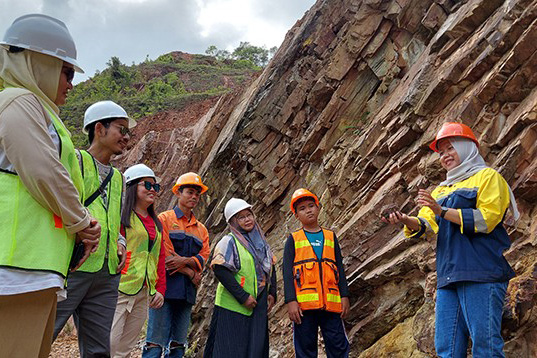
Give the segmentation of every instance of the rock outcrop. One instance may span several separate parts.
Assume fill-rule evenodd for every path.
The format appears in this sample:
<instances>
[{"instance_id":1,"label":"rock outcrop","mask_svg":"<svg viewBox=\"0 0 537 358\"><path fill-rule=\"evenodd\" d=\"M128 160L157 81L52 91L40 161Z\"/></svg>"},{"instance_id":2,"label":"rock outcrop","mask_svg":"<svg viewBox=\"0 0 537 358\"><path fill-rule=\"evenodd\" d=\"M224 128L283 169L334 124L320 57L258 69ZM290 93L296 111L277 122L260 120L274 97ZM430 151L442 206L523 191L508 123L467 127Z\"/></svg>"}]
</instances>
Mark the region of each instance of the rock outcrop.
<instances>
[{"instance_id":1,"label":"rock outcrop","mask_svg":"<svg viewBox=\"0 0 537 358\"><path fill-rule=\"evenodd\" d=\"M537 197L537 0L319 0L293 27L270 64L246 90L222 97L190 130L187 137L172 125L138 143L127 158L133 161L150 160L168 187L180 170L199 170L210 187L199 214L210 228L213 245L224 233L223 205L232 195L249 200L279 259L282 255L283 243L289 231L299 226L288 210L291 193L298 187L306 186L318 194L323 204L321 218L323 225L335 229L342 247L351 293L351 315L346 321L353 357L434 357L435 243L406 239L399 228L384 225L378 215L385 204L393 204L410 214L418 210L414 198L418 188L433 189L445 175L428 145L443 122L457 120L472 126L481 143L480 150L489 165L499 170L513 188L522 216L516 226L508 219L513 246L505 255L518 274L510 283L504 314L505 351L508 357L537 357L537 283L537 213L535 204ZM213 305L215 275L206 271L194 313L190 340L195 350L202 351ZM277 306L270 316L272 357L292 357L292 331L283 303L281 286ZM168 141L167 150L155 152L156 142ZM167 195L160 206L170 205L173 199Z\"/></svg>"}]
</instances>

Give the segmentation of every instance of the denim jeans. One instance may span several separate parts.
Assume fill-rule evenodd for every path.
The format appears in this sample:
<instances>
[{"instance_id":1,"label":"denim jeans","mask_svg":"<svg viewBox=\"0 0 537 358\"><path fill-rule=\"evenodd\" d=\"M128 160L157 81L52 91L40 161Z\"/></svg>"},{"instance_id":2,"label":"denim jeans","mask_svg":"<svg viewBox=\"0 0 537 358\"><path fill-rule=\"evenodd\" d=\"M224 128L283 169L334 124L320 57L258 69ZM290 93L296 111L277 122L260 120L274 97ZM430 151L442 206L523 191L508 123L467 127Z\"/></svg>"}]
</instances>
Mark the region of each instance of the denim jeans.
<instances>
[{"instance_id":1,"label":"denim jeans","mask_svg":"<svg viewBox=\"0 0 537 358\"><path fill-rule=\"evenodd\" d=\"M164 357L175 358L182 358L186 349L187 341L187 336L191 315L192 305L184 300L179 300L165 299L162 307L158 309L149 309L149 314L146 341L143 351L142 358L160 358L164 352ZM157 346L148 345L153 344Z\"/></svg>"},{"instance_id":2,"label":"denim jeans","mask_svg":"<svg viewBox=\"0 0 537 358\"><path fill-rule=\"evenodd\" d=\"M435 326L435 346L437 355L442 358L457 358L466 357L469 337L472 341L472 354L474 358L483 358L504 357L503 348L504 343L501 334L502 313L508 282L481 283L477 282L459 282L437 290Z\"/></svg>"}]
</instances>

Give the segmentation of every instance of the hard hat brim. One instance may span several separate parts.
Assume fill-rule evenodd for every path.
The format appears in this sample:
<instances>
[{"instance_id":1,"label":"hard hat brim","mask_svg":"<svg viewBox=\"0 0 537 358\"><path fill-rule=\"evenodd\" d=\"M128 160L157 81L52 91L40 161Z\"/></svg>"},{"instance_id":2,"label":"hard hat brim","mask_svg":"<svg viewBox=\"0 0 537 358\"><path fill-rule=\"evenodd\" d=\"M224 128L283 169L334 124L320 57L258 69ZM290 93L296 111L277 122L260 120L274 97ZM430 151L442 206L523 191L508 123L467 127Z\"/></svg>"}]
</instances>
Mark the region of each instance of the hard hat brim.
<instances>
[{"instance_id":1,"label":"hard hat brim","mask_svg":"<svg viewBox=\"0 0 537 358\"><path fill-rule=\"evenodd\" d=\"M228 213L225 212L224 214L226 221L227 222L229 223L232 218L240 212L247 209L252 210L252 205L247 203L245 204L247 205L243 205L237 208L234 208L232 212Z\"/></svg>"},{"instance_id":2,"label":"hard hat brim","mask_svg":"<svg viewBox=\"0 0 537 358\"><path fill-rule=\"evenodd\" d=\"M201 188L201 190L200 194L206 193L205 192L209 189L206 185L194 182L190 182L192 183L187 183L175 184L172 188L172 192L177 195L177 193L180 187L188 185L197 186Z\"/></svg>"},{"instance_id":3,"label":"hard hat brim","mask_svg":"<svg viewBox=\"0 0 537 358\"><path fill-rule=\"evenodd\" d=\"M59 55L47 50L41 49L32 48L32 47L24 44L20 44L8 43L4 41L0 41L0 45L8 50L10 46L14 46L22 48L39 53L51 56L66 62L72 65L75 71L82 74L85 73L76 60L72 58L65 56Z\"/></svg>"},{"instance_id":4,"label":"hard hat brim","mask_svg":"<svg viewBox=\"0 0 537 358\"><path fill-rule=\"evenodd\" d=\"M153 178L155 181L155 183L160 183L161 179L160 177L148 175L136 175L138 176L134 176L124 183L127 184L128 184L135 180L143 178Z\"/></svg>"},{"instance_id":5,"label":"hard hat brim","mask_svg":"<svg viewBox=\"0 0 537 358\"><path fill-rule=\"evenodd\" d=\"M451 135L446 135L436 139L429 145L429 148L435 152L439 152L437 145L440 140L445 139L458 137L461 138L465 138L475 143L478 148L479 148L479 142L474 138L468 135L462 134L455 134Z\"/></svg>"},{"instance_id":6,"label":"hard hat brim","mask_svg":"<svg viewBox=\"0 0 537 358\"><path fill-rule=\"evenodd\" d=\"M294 198L293 199L290 206L291 206L291 212L292 210L293 214L296 214L295 208L294 206L297 201L304 198L310 198L314 200L317 206L321 205L320 204L318 197L315 194L311 193L305 193L303 194L298 196Z\"/></svg>"},{"instance_id":7,"label":"hard hat brim","mask_svg":"<svg viewBox=\"0 0 537 358\"><path fill-rule=\"evenodd\" d=\"M84 134L88 134L88 132L87 128L90 124L98 122L103 120L112 118L121 119L126 119L128 122L128 128L130 129L134 128L137 124L137 122L133 119L130 117L125 117L119 116L113 115L115 116L110 115L112 116L106 116L87 123L83 129L84 130L82 130Z\"/></svg>"},{"instance_id":8,"label":"hard hat brim","mask_svg":"<svg viewBox=\"0 0 537 358\"><path fill-rule=\"evenodd\" d=\"M128 118L128 123L129 129L131 129L135 127L136 127L137 123L133 118L129 117Z\"/></svg>"},{"instance_id":9,"label":"hard hat brim","mask_svg":"<svg viewBox=\"0 0 537 358\"><path fill-rule=\"evenodd\" d=\"M463 123L457 122L445 122L441 127L436 135L435 139L429 146L430 149L438 153L437 145L439 140L448 138L459 137L468 139L472 141L479 147L479 143L475 135L469 126Z\"/></svg>"}]
</instances>

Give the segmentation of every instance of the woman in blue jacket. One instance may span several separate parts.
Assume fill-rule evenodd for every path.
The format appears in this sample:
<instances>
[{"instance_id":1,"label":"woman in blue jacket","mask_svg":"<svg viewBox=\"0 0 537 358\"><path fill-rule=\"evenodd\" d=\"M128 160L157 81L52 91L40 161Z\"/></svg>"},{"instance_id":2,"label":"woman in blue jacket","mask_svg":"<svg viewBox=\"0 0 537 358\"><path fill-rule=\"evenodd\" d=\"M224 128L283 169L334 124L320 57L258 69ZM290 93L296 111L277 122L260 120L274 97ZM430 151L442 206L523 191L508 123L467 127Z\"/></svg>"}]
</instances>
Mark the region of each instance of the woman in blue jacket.
<instances>
[{"instance_id":1,"label":"woman in blue jacket","mask_svg":"<svg viewBox=\"0 0 537 358\"><path fill-rule=\"evenodd\" d=\"M469 127L460 123L445 123L429 148L439 153L441 165L447 172L447 179L430 193L425 190L419 190L417 202L422 207L416 218L396 211L381 220L390 224L403 223L405 236L413 238L430 238L437 234L436 266L437 272L437 284L435 330L435 346L438 357L466 357L468 341L471 337L473 357L504 357L501 330L502 310L509 280L516 275L502 254L510 247L510 240L502 222L509 207L515 219L519 216L513 193L504 178L495 170L487 166L478 151L478 141Z\"/></svg>"}]
</instances>

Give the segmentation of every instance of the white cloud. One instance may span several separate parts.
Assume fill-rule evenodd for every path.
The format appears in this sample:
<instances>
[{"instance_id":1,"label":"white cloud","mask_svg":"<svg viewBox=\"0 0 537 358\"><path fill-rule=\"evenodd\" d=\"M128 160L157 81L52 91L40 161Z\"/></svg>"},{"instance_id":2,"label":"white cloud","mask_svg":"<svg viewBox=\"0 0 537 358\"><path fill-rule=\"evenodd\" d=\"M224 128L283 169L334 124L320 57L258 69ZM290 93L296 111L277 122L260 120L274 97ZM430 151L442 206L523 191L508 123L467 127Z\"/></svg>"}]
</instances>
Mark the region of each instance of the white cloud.
<instances>
[{"instance_id":1,"label":"white cloud","mask_svg":"<svg viewBox=\"0 0 537 358\"><path fill-rule=\"evenodd\" d=\"M214 33L215 28L222 24L227 24L242 30L247 29L250 21L252 11L248 0L220 0L206 1L198 0L197 2L201 9L200 14L197 20L202 27L202 36L207 37L212 33Z\"/></svg>"},{"instance_id":2,"label":"white cloud","mask_svg":"<svg viewBox=\"0 0 537 358\"><path fill-rule=\"evenodd\" d=\"M75 81L83 80L106 67L106 62L113 56L118 56L125 64L139 63L148 56L153 59L160 55L173 51L180 51L192 53L203 53L210 44L222 49L232 49L238 46L241 41L247 41L254 45L271 47L280 45L285 34L314 2L313 0L131 0L0 0L0 36L4 33L8 26L19 16L30 13L44 13L58 18L66 23L77 45L79 62L86 71L86 75L77 75Z\"/></svg>"},{"instance_id":3,"label":"white cloud","mask_svg":"<svg viewBox=\"0 0 537 358\"><path fill-rule=\"evenodd\" d=\"M202 28L202 36L209 38L221 32L223 26L234 28L240 35L240 41L247 41L255 45L271 47L280 45L284 38L285 34L296 21L301 18L306 10L313 5L314 0L294 0L290 2L281 0L272 1L262 0L196 0L201 10L198 21ZM236 40L234 44L228 43L225 47L229 49L234 47L238 44Z\"/></svg>"}]
</instances>

